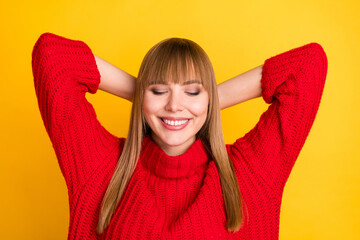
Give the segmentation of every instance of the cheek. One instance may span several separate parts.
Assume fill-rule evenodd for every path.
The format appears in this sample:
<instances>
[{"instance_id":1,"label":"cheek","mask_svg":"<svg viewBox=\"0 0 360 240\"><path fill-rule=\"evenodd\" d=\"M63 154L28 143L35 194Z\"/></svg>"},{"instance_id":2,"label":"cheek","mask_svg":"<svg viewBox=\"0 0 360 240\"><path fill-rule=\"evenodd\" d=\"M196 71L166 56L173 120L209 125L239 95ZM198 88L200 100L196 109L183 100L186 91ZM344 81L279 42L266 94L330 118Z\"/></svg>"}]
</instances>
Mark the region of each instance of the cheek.
<instances>
[{"instance_id":1,"label":"cheek","mask_svg":"<svg viewBox=\"0 0 360 240\"><path fill-rule=\"evenodd\" d=\"M189 109L191 109L191 111L195 116L202 117L206 118L206 116L208 109L208 101L207 99L203 99L200 101L192 102Z\"/></svg>"},{"instance_id":2,"label":"cheek","mask_svg":"<svg viewBox=\"0 0 360 240\"><path fill-rule=\"evenodd\" d=\"M142 109L145 117L147 118L151 116L153 114L159 111L160 107L161 109L160 103L159 101L155 101L152 97L147 94L145 94L143 100L142 105Z\"/></svg>"}]
</instances>

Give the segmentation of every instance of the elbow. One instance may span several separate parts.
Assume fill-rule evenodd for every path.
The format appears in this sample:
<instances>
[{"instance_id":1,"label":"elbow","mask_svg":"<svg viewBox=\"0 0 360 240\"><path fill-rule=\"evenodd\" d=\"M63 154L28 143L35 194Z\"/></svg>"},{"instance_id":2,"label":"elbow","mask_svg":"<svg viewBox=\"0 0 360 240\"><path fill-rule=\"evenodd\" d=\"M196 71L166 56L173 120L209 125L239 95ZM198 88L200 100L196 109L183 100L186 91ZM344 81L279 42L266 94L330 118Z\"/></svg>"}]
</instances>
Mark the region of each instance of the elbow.
<instances>
[{"instance_id":1,"label":"elbow","mask_svg":"<svg viewBox=\"0 0 360 240\"><path fill-rule=\"evenodd\" d=\"M32 53L32 63L34 64L35 61L39 61L43 59L41 58L45 58L51 56L51 50L53 49L53 45L56 44L57 40L60 37L56 35L51 33L46 32L46 33L41 34L39 38L37 40L33 48Z\"/></svg>"},{"instance_id":2,"label":"elbow","mask_svg":"<svg viewBox=\"0 0 360 240\"><path fill-rule=\"evenodd\" d=\"M33 48L32 53L32 69L34 80L35 88L39 87L43 81L47 81L47 73L52 71L50 71L49 67L50 68L52 64L51 62L52 52L52 48L53 50L52 44L56 35L49 33L42 33L36 42Z\"/></svg>"},{"instance_id":3,"label":"elbow","mask_svg":"<svg viewBox=\"0 0 360 240\"><path fill-rule=\"evenodd\" d=\"M328 64L327 56L323 48L320 44L316 43L309 43L310 47L308 51L308 55L307 68L305 69L306 83L306 87L310 91L312 91L314 96L316 100L312 101L315 103L316 108L318 107L321 99L325 84L327 74Z\"/></svg>"},{"instance_id":4,"label":"elbow","mask_svg":"<svg viewBox=\"0 0 360 240\"><path fill-rule=\"evenodd\" d=\"M327 66L328 62L326 53L323 48L319 43L311 43L312 45L313 51L315 56L317 56L317 60L320 64L325 65Z\"/></svg>"},{"instance_id":5,"label":"elbow","mask_svg":"<svg viewBox=\"0 0 360 240\"><path fill-rule=\"evenodd\" d=\"M40 35L35 44L32 51L32 69L34 74L41 70L39 68L43 68L49 65L50 58L51 58L53 54L54 48L53 46L56 41L57 36L55 34L49 33L48 32Z\"/></svg>"},{"instance_id":6,"label":"elbow","mask_svg":"<svg viewBox=\"0 0 360 240\"><path fill-rule=\"evenodd\" d=\"M327 74L328 64L327 56L322 46L319 43L313 42L302 47L304 51L302 55L302 60L300 64L300 68L311 86L311 82L322 87L323 89Z\"/></svg>"},{"instance_id":7,"label":"elbow","mask_svg":"<svg viewBox=\"0 0 360 240\"><path fill-rule=\"evenodd\" d=\"M309 58L311 59L310 63L310 67L315 68L312 70L318 73L318 78L323 81L325 81L327 73L328 65L328 61L327 56L323 48L319 43L314 42L309 44L310 45L309 54Z\"/></svg>"},{"instance_id":8,"label":"elbow","mask_svg":"<svg viewBox=\"0 0 360 240\"><path fill-rule=\"evenodd\" d=\"M46 54L48 50L49 43L51 42L54 35L50 33L44 33L40 35L40 36L37 40L33 48L32 55L32 64L36 63L36 61L40 60L40 58Z\"/></svg>"}]
</instances>

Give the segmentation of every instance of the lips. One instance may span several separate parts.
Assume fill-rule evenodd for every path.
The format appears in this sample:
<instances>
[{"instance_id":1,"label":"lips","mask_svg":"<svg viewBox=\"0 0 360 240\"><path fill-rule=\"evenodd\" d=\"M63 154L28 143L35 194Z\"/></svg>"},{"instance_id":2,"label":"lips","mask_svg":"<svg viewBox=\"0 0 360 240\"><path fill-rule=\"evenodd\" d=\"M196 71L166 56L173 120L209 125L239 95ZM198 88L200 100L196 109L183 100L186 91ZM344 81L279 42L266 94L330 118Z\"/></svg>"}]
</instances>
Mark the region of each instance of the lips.
<instances>
[{"instance_id":1,"label":"lips","mask_svg":"<svg viewBox=\"0 0 360 240\"><path fill-rule=\"evenodd\" d=\"M165 117L160 117L161 121L164 127L170 130L180 130L186 127L188 124L190 120L189 118L183 118Z\"/></svg>"}]
</instances>

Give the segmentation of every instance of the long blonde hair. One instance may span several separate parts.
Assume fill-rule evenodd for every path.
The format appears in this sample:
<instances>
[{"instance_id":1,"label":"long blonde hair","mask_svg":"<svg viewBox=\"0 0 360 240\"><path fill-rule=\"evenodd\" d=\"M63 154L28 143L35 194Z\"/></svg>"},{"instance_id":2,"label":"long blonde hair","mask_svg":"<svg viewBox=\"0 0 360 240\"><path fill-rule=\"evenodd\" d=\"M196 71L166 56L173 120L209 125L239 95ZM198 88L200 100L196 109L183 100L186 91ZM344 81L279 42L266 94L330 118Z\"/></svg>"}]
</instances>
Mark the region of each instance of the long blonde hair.
<instances>
[{"instance_id":1,"label":"long blonde hair","mask_svg":"<svg viewBox=\"0 0 360 240\"><path fill-rule=\"evenodd\" d=\"M222 129L219 103L216 83L214 71L211 63L205 51L197 44L190 40L178 38L170 38L162 41L151 48L144 58L140 68L136 84L131 114L130 124L127 138L124 145L122 152L102 202L97 229L98 233L102 233L109 224L134 171L141 153L141 146L144 136L149 133L150 128L146 127L145 120L142 109L143 96L146 88L152 83L166 83L170 79L176 83L178 83L188 78L191 71L194 71L199 78L209 95L209 103L207 117L205 123L197 134L213 158L215 162L219 175L227 219L226 228L230 231L234 232L238 231L244 221L243 199L239 187L232 162L229 158L226 149Z\"/></svg>"}]
</instances>

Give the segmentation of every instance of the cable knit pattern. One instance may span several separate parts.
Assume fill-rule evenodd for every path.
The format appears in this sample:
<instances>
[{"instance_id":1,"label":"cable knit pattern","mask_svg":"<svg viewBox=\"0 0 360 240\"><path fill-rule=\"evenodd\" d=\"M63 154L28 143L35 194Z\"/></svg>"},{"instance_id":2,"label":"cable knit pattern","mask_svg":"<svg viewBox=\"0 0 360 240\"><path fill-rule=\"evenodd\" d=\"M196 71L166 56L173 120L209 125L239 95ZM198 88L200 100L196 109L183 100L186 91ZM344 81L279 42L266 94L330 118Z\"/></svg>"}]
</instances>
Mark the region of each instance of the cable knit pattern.
<instances>
[{"instance_id":1,"label":"cable knit pattern","mask_svg":"<svg viewBox=\"0 0 360 240\"><path fill-rule=\"evenodd\" d=\"M278 239L280 208L283 189L293 166L308 135L319 107L327 72L327 57L319 43L311 43L291 50L267 59L264 64L261 82L265 102L270 104L266 112L262 114L259 121L251 131L231 145L227 145L227 150L234 165L239 184L247 209L246 223L237 233L230 233L225 229L226 218L219 177L214 161L206 151L201 141L197 140L184 154L175 157L167 156L148 136L144 139L140 159L123 197L109 226L101 236L95 232L101 202L120 155L125 139L116 137L107 131L98 121L93 107L85 98L86 92L96 94L100 80L100 75L92 52L86 44L49 33L40 36L33 49L32 62L35 88L42 119L53 146L68 188L70 209L70 219L68 239L262 239Z\"/></svg>"}]
</instances>

